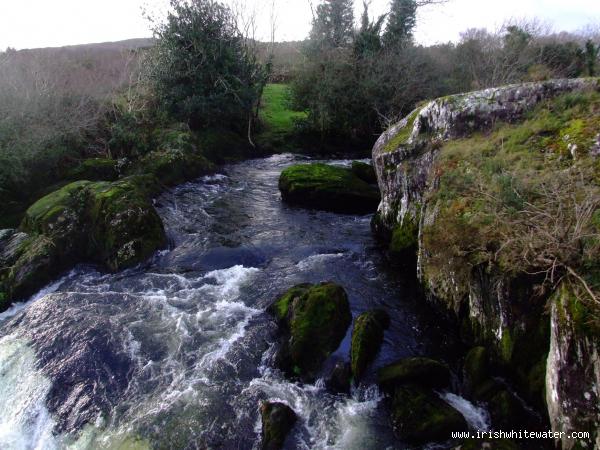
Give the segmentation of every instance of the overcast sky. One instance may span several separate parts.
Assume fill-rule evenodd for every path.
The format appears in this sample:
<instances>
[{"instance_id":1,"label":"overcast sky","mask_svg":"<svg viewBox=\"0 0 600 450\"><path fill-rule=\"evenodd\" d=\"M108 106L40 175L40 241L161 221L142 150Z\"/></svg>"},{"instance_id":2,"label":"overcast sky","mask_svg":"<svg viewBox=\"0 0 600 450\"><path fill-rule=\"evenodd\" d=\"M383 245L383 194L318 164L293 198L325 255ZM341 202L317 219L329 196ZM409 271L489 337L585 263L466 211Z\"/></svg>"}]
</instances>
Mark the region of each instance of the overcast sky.
<instances>
[{"instance_id":1,"label":"overcast sky","mask_svg":"<svg viewBox=\"0 0 600 450\"><path fill-rule=\"evenodd\" d=\"M19 49L110 41L151 36L148 21L142 17L142 8L158 11L164 10L169 0L0 0L0 50L9 46ZM424 44L457 40L461 31L474 27L494 28L509 18L538 17L558 30L573 31L587 26L600 24L600 0L451 0L445 5L421 9L416 35L417 41ZM275 0L277 23L276 40L300 40L306 36L310 27L311 11L308 0ZM226 0L243 4L246 11L257 10L260 38L269 39L271 0ZM371 9L374 14L384 13L390 0L371 0ZM360 12L362 1L356 0L357 16Z\"/></svg>"}]
</instances>

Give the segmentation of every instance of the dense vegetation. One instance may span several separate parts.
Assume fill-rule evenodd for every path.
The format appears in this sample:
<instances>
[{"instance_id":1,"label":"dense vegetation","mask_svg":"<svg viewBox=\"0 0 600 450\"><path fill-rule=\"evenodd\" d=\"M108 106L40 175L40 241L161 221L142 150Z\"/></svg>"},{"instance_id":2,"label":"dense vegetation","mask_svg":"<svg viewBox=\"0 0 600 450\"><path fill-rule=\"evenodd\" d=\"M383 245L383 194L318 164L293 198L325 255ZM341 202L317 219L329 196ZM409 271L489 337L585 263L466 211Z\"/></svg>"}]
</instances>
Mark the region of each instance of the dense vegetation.
<instances>
[{"instance_id":1,"label":"dense vegetation","mask_svg":"<svg viewBox=\"0 0 600 450\"><path fill-rule=\"evenodd\" d=\"M307 126L326 139L342 135L347 141L356 140L369 143L385 128L412 110L419 101L455 93L524 81L537 81L550 78L592 76L598 71L598 36L588 35L551 34L535 23L509 23L496 32L475 29L466 31L459 42L424 47L415 44L413 37L419 7L430 2L419 2L412 0L393 0L387 15L375 18L369 16L368 3L364 3L364 11L358 24L354 22L352 2L344 0L327 0L317 7L310 38L303 46L305 62L300 65L293 87L296 106L309 112Z\"/></svg>"}]
</instances>

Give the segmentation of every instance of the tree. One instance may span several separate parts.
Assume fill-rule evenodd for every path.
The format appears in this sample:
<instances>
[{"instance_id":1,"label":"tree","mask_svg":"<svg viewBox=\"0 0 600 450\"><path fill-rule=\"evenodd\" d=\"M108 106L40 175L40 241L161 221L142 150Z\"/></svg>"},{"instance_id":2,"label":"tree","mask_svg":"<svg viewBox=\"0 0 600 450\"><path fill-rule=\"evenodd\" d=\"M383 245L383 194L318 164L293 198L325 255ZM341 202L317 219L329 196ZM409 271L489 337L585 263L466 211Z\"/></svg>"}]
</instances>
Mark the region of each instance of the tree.
<instances>
[{"instance_id":1,"label":"tree","mask_svg":"<svg viewBox=\"0 0 600 450\"><path fill-rule=\"evenodd\" d=\"M250 139L255 108L266 80L266 72L259 63L246 38L239 28L235 16L227 6L215 0L171 0L171 11L165 21L155 29L157 44L151 66L150 76L159 104L174 118L188 123L192 129L214 126L234 127L240 131L248 125Z\"/></svg>"},{"instance_id":2,"label":"tree","mask_svg":"<svg viewBox=\"0 0 600 450\"><path fill-rule=\"evenodd\" d=\"M347 47L352 43L354 35L354 25L353 0L325 0L317 8L316 14L313 20L313 26L310 35L311 40L315 41L322 45L327 45L333 47Z\"/></svg>"},{"instance_id":3,"label":"tree","mask_svg":"<svg viewBox=\"0 0 600 450\"><path fill-rule=\"evenodd\" d=\"M382 49L382 38L381 34L384 21L387 15L381 15L377 20L373 21L370 20L368 8L370 3L363 1L363 13L361 17L361 25L354 41L354 53L357 58L363 58L375 55Z\"/></svg>"},{"instance_id":4,"label":"tree","mask_svg":"<svg viewBox=\"0 0 600 450\"><path fill-rule=\"evenodd\" d=\"M389 46L401 46L411 42L413 36L413 32L416 25L417 3L415 0L392 0L386 29L384 36L385 43Z\"/></svg>"},{"instance_id":5,"label":"tree","mask_svg":"<svg viewBox=\"0 0 600 450\"><path fill-rule=\"evenodd\" d=\"M600 53L600 46L596 46L593 41L590 39L586 41L585 48L585 57L587 69L587 76L595 76L596 72L596 67Z\"/></svg>"}]
</instances>

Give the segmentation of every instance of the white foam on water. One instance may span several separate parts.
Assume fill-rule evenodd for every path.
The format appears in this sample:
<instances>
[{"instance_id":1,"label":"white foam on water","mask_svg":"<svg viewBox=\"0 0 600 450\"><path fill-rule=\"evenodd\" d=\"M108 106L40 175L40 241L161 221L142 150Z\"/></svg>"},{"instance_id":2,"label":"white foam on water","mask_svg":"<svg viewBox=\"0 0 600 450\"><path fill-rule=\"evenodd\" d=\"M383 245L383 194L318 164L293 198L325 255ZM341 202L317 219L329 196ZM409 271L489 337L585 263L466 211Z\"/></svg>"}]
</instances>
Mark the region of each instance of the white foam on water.
<instances>
[{"instance_id":1,"label":"white foam on water","mask_svg":"<svg viewBox=\"0 0 600 450\"><path fill-rule=\"evenodd\" d=\"M30 304L40 299L49 294L56 292L66 279L74 275L76 271L71 271L68 275L54 282L49 284L42 289L26 301L13 304L10 308L0 314L0 323L3 321L16 315L24 309Z\"/></svg>"},{"instance_id":2,"label":"white foam on water","mask_svg":"<svg viewBox=\"0 0 600 450\"><path fill-rule=\"evenodd\" d=\"M333 253L331 254L322 254L312 255L304 259L297 263L297 267L302 270L305 270L313 268L330 260L339 258L344 257L345 253Z\"/></svg>"},{"instance_id":3,"label":"white foam on water","mask_svg":"<svg viewBox=\"0 0 600 450\"><path fill-rule=\"evenodd\" d=\"M0 448L5 448L13 450L52 450L58 448L54 439L52 431L55 424L45 405L45 399L51 387L51 382L40 373L35 366L36 359L33 349L29 347L26 341L10 334L0 340L0 409L2 413L0 417Z\"/></svg>"},{"instance_id":4,"label":"white foam on water","mask_svg":"<svg viewBox=\"0 0 600 450\"><path fill-rule=\"evenodd\" d=\"M285 379L279 370L268 367L264 358L260 369L261 377L253 379L242 394L252 397L266 398L271 401L284 403L292 408L299 418L299 426L304 429L304 434L295 437L296 448L327 450L339 449L348 450L373 448L378 437L372 429L370 419L375 413L382 398L376 386L362 387L354 391L351 397L333 395L327 391L322 380L318 380L313 384L294 383ZM254 430L257 435L257 441L260 441L260 419L254 425ZM273 347L266 352L271 354Z\"/></svg>"},{"instance_id":5,"label":"white foam on water","mask_svg":"<svg viewBox=\"0 0 600 450\"><path fill-rule=\"evenodd\" d=\"M441 398L462 414L471 428L476 430L487 431L490 429L491 423L488 412L483 408L475 405L464 398L455 394L448 392L439 394Z\"/></svg>"}]
</instances>

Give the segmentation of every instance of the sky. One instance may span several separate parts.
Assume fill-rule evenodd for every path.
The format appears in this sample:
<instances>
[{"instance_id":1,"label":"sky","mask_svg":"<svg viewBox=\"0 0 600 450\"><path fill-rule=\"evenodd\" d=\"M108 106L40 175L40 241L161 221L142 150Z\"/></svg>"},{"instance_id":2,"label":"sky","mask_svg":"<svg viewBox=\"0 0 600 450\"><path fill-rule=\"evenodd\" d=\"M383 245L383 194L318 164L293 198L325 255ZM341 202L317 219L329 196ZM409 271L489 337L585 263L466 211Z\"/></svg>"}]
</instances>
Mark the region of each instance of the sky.
<instances>
[{"instance_id":1,"label":"sky","mask_svg":"<svg viewBox=\"0 0 600 450\"><path fill-rule=\"evenodd\" d=\"M20 49L103 42L151 36L149 21L143 17L142 10L149 11L158 16L166 10L169 0L0 0L0 49L11 47ZM447 4L425 7L421 9L415 35L417 42L427 45L439 42L456 41L465 29L477 27L496 28L507 20L536 17L556 30L574 31L590 25L600 26L600 0L449 0ZM224 0L241 6L245 13L256 10L257 24L257 37L265 40L270 38L272 1L275 5L276 41L301 40L309 33L311 17L310 0ZM374 15L386 12L389 0L371 0L371 10ZM355 0L358 18L362 8L362 0ZM319 0L311 0L315 5Z\"/></svg>"}]
</instances>

